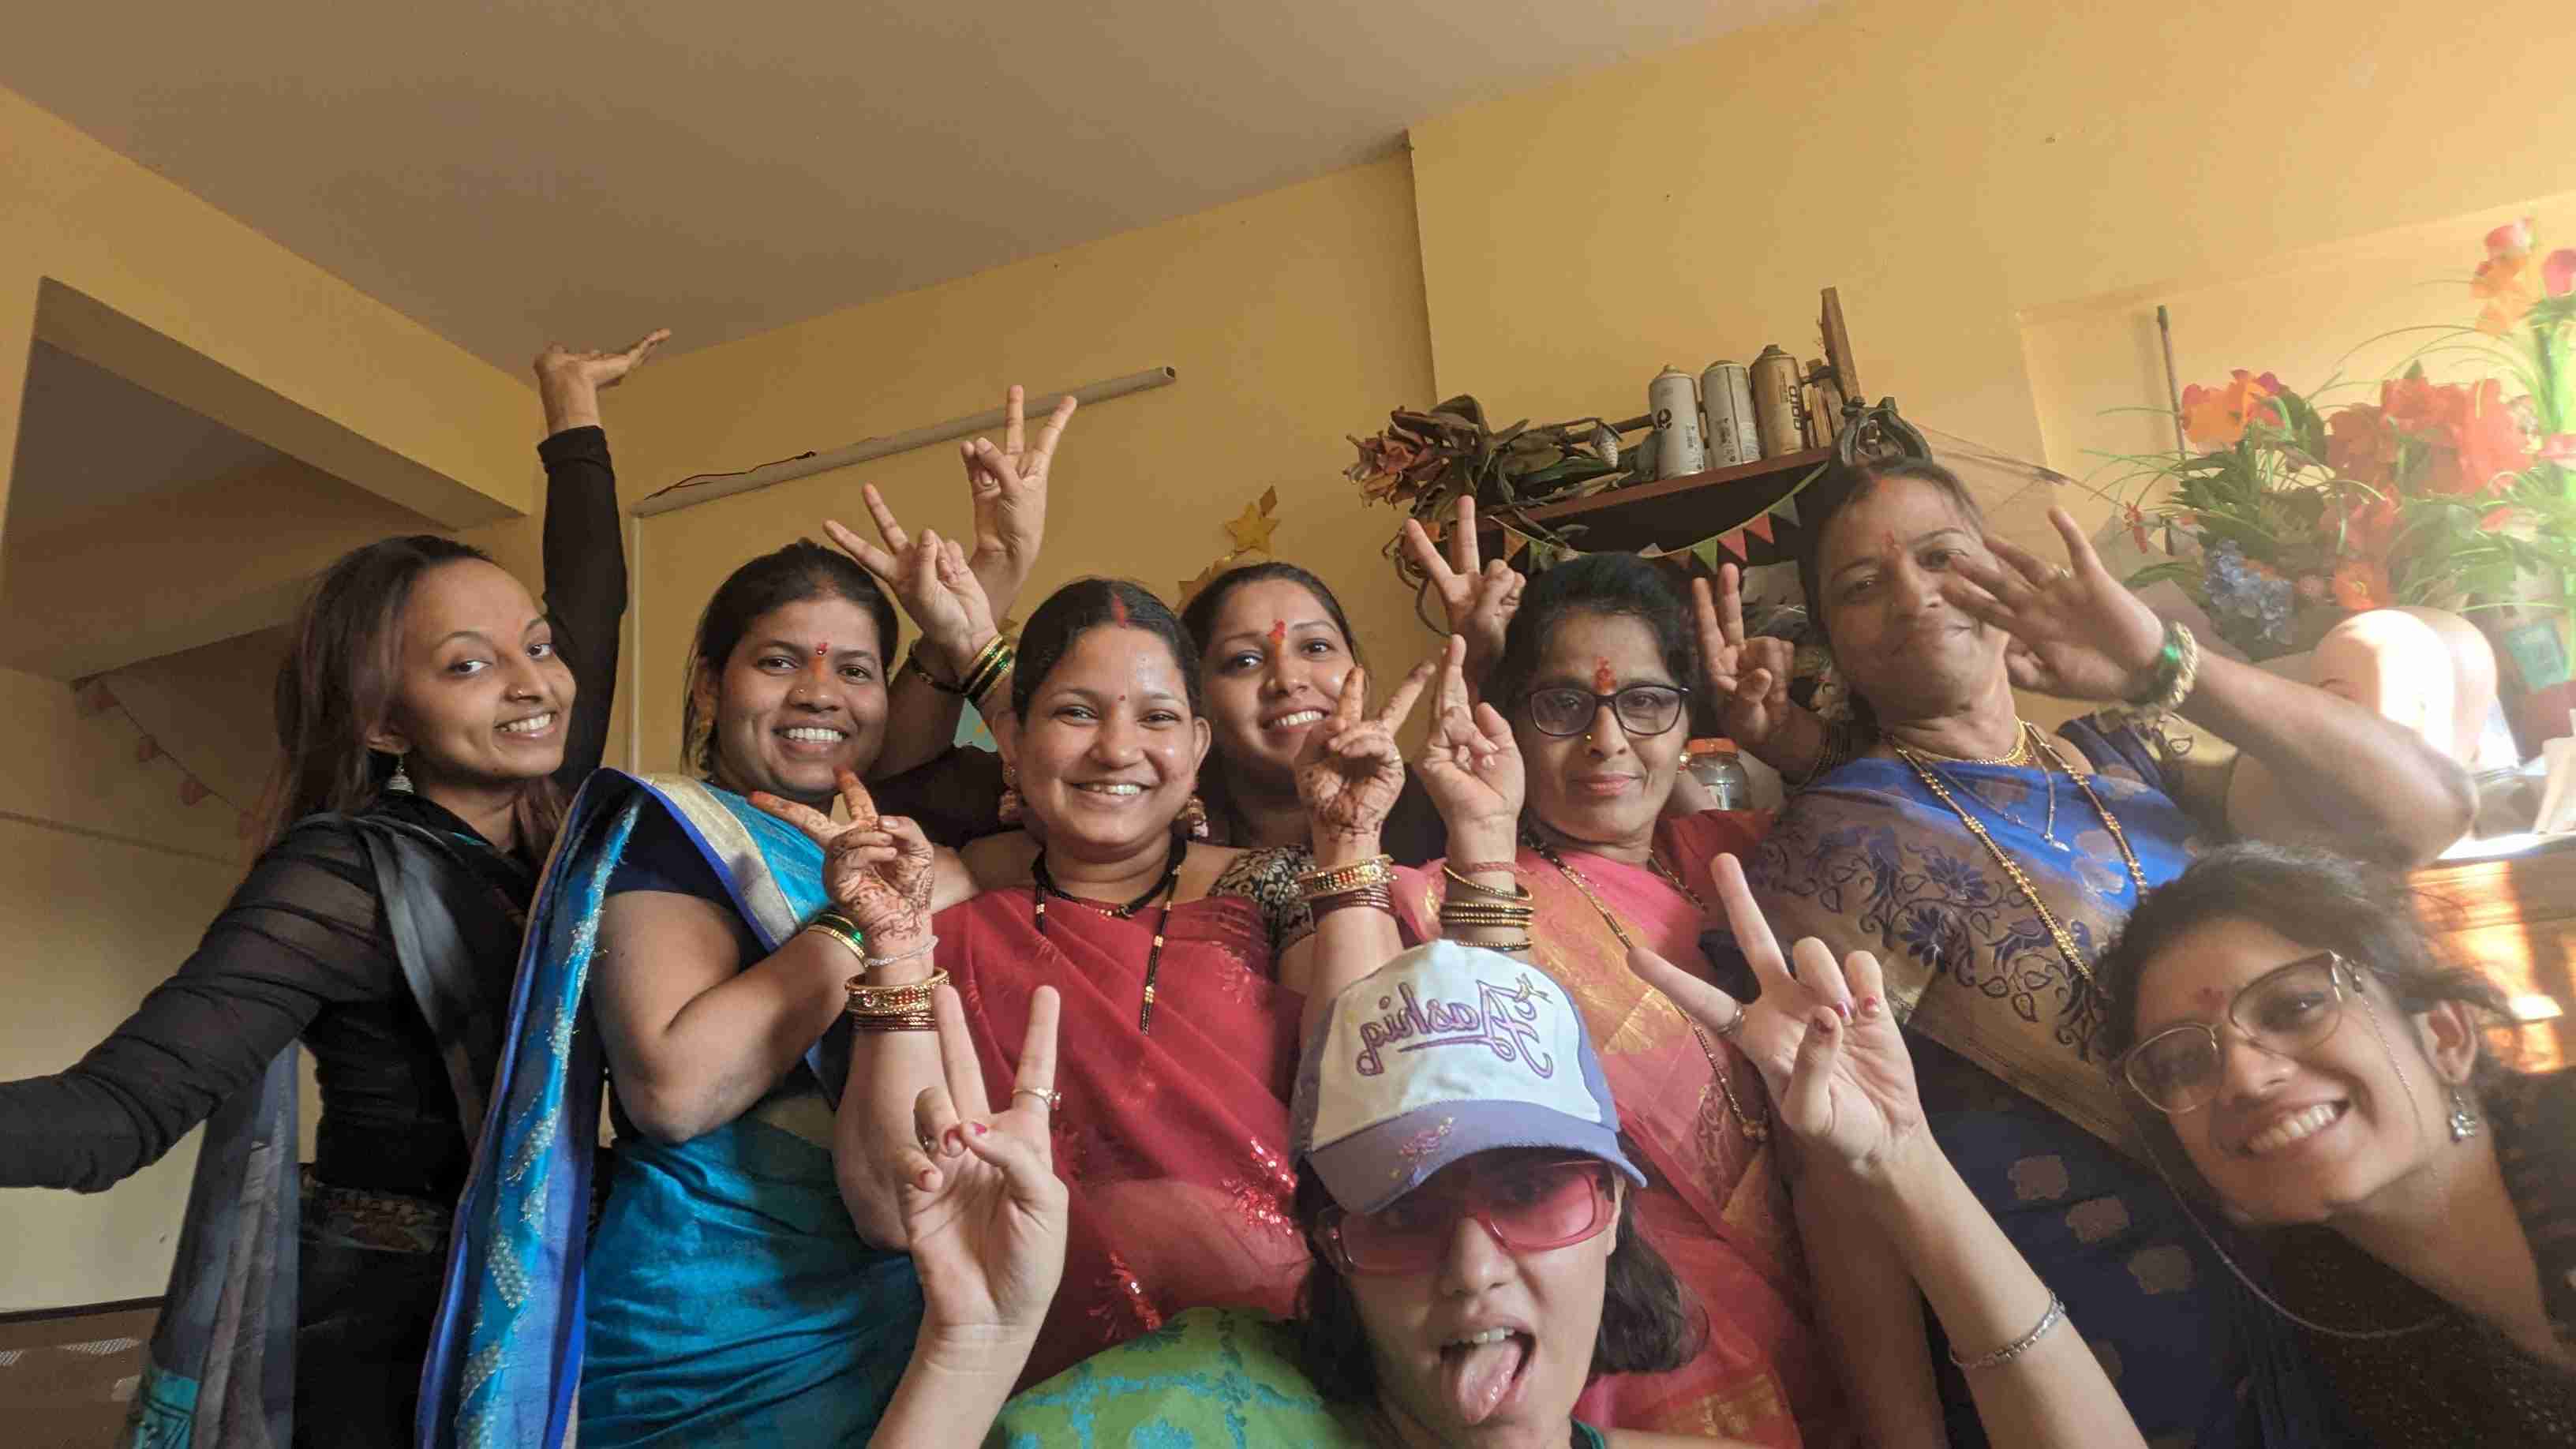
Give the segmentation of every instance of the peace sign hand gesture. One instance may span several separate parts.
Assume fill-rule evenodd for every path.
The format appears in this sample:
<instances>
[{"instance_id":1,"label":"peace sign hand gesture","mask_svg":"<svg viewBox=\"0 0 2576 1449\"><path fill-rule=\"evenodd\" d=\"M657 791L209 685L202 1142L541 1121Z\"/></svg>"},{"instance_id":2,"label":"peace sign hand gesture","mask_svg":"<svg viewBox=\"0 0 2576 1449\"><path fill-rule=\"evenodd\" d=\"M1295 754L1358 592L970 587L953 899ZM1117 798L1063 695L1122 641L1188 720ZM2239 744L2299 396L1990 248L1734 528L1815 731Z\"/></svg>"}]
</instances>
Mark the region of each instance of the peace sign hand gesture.
<instances>
[{"instance_id":1,"label":"peace sign hand gesture","mask_svg":"<svg viewBox=\"0 0 2576 1449\"><path fill-rule=\"evenodd\" d=\"M1024 388L1015 383L1007 389L1005 439L998 450L985 438L960 444L973 496L975 546L968 564L983 585L997 618L1006 615L1034 567L1043 541L1052 457L1078 405L1074 396L1063 396L1032 442L1026 437Z\"/></svg>"},{"instance_id":2,"label":"peace sign hand gesture","mask_svg":"<svg viewBox=\"0 0 2576 1449\"><path fill-rule=\"evenodd\" d=\"M1356 666L1347 673L1333 714L1306 734L1294 771L1300 798L1306 806L1318 850L1326 839L1363 840L1374 838L1400 794L1405 774L1395 735L1428 682L1433 666L1428 660L1411 670L1376 716L1364 717L1368 671Z\"/></svg>"},{"instance_id":3,"label":"peace sign hand gesture","mask_svg":"<svg viewBox=\"0 0 2576 1449\"><path fill-rule=\"evenodd\" d=\"M1881 968L1868 952L1855 952L1838 965L1822 941L1802 938L1785 960L1734 856L1721 853L1711 866L1730 926L1760 985L1750 1005L1640 948L1630 951L1630 968L1716 1038L1732 1038L1761 1073L1785 1129L1864 1180L1884 1181L1904 1154L1924 1140L1924 1116L1908 1049L1885 1001Z\"/></svg>"},{"instance_id":4,"label":"peace sign hand gesture","mask_svg":"<svg viewBox=\"0 0 2576 1449\"><path fill-rule=\"evenodd\" d=\"M934 850L916 823L904 817L880 817L868 792L855 774L844 768L836 776L849 823L844 824L811 807L762 792L750 795L752 805L794 826L823 848L822 884L833 906L850 917L865 935L876 956L891 955L925 937L928 929L935 863Z\"/></svg>"},{"instance_id":5,"label":"peace sign hand gesture","mask_svg":"<svg viewBox=\"0 0 2576 1449\"><path fill-rule=\"evenodd\" d=\"M2051 507L2048 517L2065 541L2071 566L2053 565L2003 539L1989 536L1986 541L1999 563L1963 555L1940 587L1945 602L2012 636L2005 659L2012 683L2017 687L2075 700L2111 702L2139 699L2151 689L2163 643L2163 627L2150 608L2109 572L2080 526L2063 507Z\"/></svg>"},{"instance_id":6,"label":"peace sign hand gesture","mask_svg":"<svg viewBox=\"0 0 2576 1449\"><path fill-rule=\"evenodd\" d=\"M1464 678L1465 640L1453 634L1445 651L1434 715L1419 767L1424 785L1446 823L1452 858L1471 860L1507 859L1512 855L1525 791L1524 766L1507 719L1489 703L1474 702Z\"/></svg>"},{"instance_id":7,"label":"peace sign hand gesture","mask_svg":"<svg viewBox=\"0 0 2576 1449\"><path fill-rule=\"evenodd\" d=\"M1794 669L1794 646L1782 638L1746 635L1742 605L1741 576L1736 564L1723 565L1714 596L1706 578L1693 578L1692 591L1705 680L1722 702L1720 713L1726 735L1745 750L1768 761L1767 746L1782 738L1793 715L1803 712L1789 700L1788 688Z\"/></svg>"},{"instance_id":8,"label":"peace sign hand gesture","mask_svg":"<svg viewBox=\"0 0 2576 1449\"><path fill-rule=\"evenodd\" d=\"M825 520L826 535L888 589L920 631L922 642L953 680L996 633L995 613L964 552L957 543L926 528L917 540L908 534L874 485L866 485L862 495L885 547L872 545L835 520Z\"/></svg>"},{"instance_id":9,"label":"peace sign hand gesture","mask_svg":"<svg viewBox=\"0 0 2576 1449\"><path fill-rule=\"evenodd\" d=\"M921 1341L935 1353L952 1350L981 1361L1034 1339L1061 1278L1069 1227L1068 1194L1053 1170L1050 1134L1059 1011L1057 991L1044 985L1032 993L1014 1089L998 1115L987 1102L982 1068L955 989L944 984L934 993L933 1008L944 1081L920 1091L914 1107L916 1141L900 1151L898 1200L926 1304Z\"/></svg>"},{"instance_id":10,"label":"peace sign hand gesture","mask_svg":"<svg viewBox=\"0 0 2576 1449\"><path fill-rule=\"evenodd\" d=\"M1445 559L1419 521L1408 519L1404 527L1405 546L1442 601L1451 634L1466 639L1465 675L1478 688L1502 654L1507 626L1518 608L1526 579L1503 560L1482 563L1473 496L1462 495L1457 499L1455 521L1448 538L1449 553Z\"/></svg>"}]
</instances>

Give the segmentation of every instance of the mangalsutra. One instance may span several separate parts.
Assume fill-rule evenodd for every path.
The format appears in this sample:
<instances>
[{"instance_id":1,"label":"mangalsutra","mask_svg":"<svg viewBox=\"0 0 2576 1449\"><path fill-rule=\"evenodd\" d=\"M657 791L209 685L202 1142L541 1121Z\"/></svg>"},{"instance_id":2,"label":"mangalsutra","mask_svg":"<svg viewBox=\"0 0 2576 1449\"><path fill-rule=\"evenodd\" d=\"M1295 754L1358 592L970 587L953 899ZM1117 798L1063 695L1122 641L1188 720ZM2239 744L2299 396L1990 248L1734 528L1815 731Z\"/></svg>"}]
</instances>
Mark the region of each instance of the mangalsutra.
<instances>
[{"instance_id":1,"label":"mangalsutra","mask_svg":"<svg viewBox=\"0 0 2576 1449\"><path fill-rule=\"evenodd\" d=\"M2001 757L1982 759L1940 755L1936 752L1923 752L1929 760L1951 763L2002 766L2019 768L2036 765L2046 788L2046 811L2044 827L2038 832L2049 847L2062 853L2071 852L2071 846L2059 840L2054 833L2057 814L2056 773L2035 760L2030 747L2030 740L2038 734L2036 727L2026 722L2017 722L2017 740L2014 749ZM1992 801L1970 789L1969 793L2021 830L2030 831L2030 825L2013 810Z\"/></svg>"},{"instance_id":2,"label":"mangalsutra","mask_svg":"<svg viewBox=\"0 0 2576 1449\"><path fill-rule=\"evenodd\" d=\"M1164 904L1155 927L1145 969L1139 1020L1140 1034L1149 1034L1154 1008L1158 970L1188 843L1186 836L1176 836L1162 877L1155 885L1124 905L1111 905L1073 896L1054 885L1042 850L1032 863L1034 925L1041 937L1047 934L1047 902L1049 895L1094 909L1117 920L1129 919L1160 895Z\"/></svg>"}]
</instances>

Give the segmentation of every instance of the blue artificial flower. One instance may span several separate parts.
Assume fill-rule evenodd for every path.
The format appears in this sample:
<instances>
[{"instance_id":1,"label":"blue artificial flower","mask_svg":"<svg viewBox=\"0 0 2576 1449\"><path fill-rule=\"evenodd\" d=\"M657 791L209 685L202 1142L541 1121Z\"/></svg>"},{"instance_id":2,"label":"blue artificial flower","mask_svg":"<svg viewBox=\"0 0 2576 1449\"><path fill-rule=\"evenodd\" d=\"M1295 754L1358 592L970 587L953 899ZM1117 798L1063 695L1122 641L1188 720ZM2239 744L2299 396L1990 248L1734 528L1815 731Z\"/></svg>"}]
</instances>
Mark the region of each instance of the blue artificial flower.
<instances>
[{"instance_id":1,"label":"blue artificial flower","mask_svg":"<svg viewBox=\"0 0 2576 1449\"><path fill-rule=\"evenodd\" d=\"M2207 551L2204 566L2204 586L2212 613L2250 625L2258 638L2286 645L2293 639L2291 616L2295 601L2295 588L2287 578L2255 569L2244 557L2240 547L2234 540L2221 540Z\"/></svg>"}]
</instances>

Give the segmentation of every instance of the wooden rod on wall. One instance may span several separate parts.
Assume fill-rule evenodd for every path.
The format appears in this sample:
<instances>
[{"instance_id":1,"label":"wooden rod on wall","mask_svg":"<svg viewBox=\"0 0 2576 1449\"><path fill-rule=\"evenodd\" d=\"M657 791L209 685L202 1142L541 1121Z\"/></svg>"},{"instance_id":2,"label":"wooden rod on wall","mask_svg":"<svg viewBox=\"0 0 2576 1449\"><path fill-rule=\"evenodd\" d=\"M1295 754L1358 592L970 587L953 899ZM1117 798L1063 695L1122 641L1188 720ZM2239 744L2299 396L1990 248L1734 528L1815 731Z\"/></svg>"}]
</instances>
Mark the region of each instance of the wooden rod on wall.
<instances>
[{"instance_id":1,"label":"wooden rod on wall","mask_svg":"<svg viewBox=\"0 0 2576 1449\"><path fill-rule=\"evenodd\" d=\"M639 501L632 510L636 516L651 516L962 437L1001 430L1006 410L995 408L977 414L870 439L825 452L812 453L735 474L675 485ZM1025 414L1032 419L1044 419L1067 394L1085 406L1173 383L1178 376L1175 367L1163 366L1069 390L1026 399Z\"/></svg>"}]
</instances>

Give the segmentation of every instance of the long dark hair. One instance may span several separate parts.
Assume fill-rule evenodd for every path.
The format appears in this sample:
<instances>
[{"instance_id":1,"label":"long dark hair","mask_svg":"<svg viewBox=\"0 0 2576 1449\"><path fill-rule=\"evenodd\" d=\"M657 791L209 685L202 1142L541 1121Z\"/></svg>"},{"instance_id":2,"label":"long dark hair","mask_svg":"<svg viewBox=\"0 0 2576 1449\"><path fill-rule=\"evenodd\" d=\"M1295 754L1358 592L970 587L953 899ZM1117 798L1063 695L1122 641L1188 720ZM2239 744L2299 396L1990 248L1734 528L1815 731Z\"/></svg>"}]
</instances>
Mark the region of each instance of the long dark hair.
<instances>
[{"instance_id":1,"label":"long dark hair","mask_svg":"<svg viewBox=\"0 0 2576 1449\"><path fill-rule=\"evenodd\" d=\"M683 683L682 727L684 758L701 776L713 777L718 749L712 719L701 718L694 687L701 676L719 682L731 654L755 620L780 607L814 599L839 598L861 606L876 625L883 668L891 675L900 636L895 607L869 573L845 554L802 538L783 548L747 561L726 578L710 599L698 621Z\"/></svg>"},{"instance_id":2,"label":"long dark hair","mask_svg":"<svg viewBox=\"0 0 2576 1449\"><path fill-rule=\"evenodd\" d=\"M2137 1002L2144 972L2172 943L2204 924L2228 918L2256 922L2299 945L2332 950L2385 983L2402 1013L2415 1014L2443 1002L2461 1002L2486 1023L2510 1020L2503 992L2480 974L2445 960L2413 908L2415 898L2399 877L2377 867L2321 851L2242 841L2202 854L2176 879L2151 891L2095 966L2096 978L2114 1006L2102 1038L2107 1060L2113 1063L2138 1040ZM2508 1072L2480 1034L2472 1087L2484 1094Z\"/></svg>"},{"instance_id":3,"label":"long dark hair","mask_svg":"<svg viewBox=\"0 0 2576 1449\"><path fill-rule=\"evenodd\" d=\"M1884 482L1900 479L1918 480L1939 489L1982 538L1987 530L1983 512L1964 483L1951 469L1931 459L1905 459L1869 464L1833 463L1839 476L1820 479L1813 492L1820 501L1815 512L1805 520L1795 561L1801 590L1811 620L1829 655L1833 649L1822 577L1823 547L1831 522L1848 507L1871 494ZM1875 733L1876 721L1871 705L1855 691L1846 691L1854 719L1864 730Z\"/></svg>"},{"instance_id":4,"label":"long dark hair","mask_svg":"<svg viewBox=\"0 0 2576 1449\"><path fill-rule=\"evenodd\" d=\"M1355 667L1365 665L1359 643L1335 594L1320 578L1298 565L1282 561L1267 561L1235 567L1217 576L1189 601L1178 617L1189 636L1202 651L1209 645L1216 621L1230 595L1242 587L1260 582L1285 581L1305 589L1321 606L1330 621L1339 632ZM1224 768L1202 769L1198 791L1212 818L1223 823L1238 820Z\"/></svg>"},{"instance_id":5,"label":"long dark hair","mask_svg":"<svg viewBox=\"0 0 2576 1449\"><path fill-rule=\"evenodd\" d=\"M1488 681L1487 696L1507 716L1516 711L1523 693L1530 687L1552 631L1566 616L1588 614L1635 618L1652 633L1663 665L1677 684L1694 688L1699 674L1698 649L1689 601L1664 567L1631 553L1602 553L1575 558L1538 574L1527 586L1520 605L1506 629L1504 647Z\"/></svg>"},{"instance_id":6,"label":"long dark hair","mask_svg":"<svg viewBox=\"0 0 2576 1449\"><path fill-rule=\"evenodd\" d=\"M1706 1314L1690 1300L1671 1267L1645 1235L1637 1219L1635 1190L1623 1195L1615 1243L1605 1265L1604 1295L1589 1375L1668 1372L1690 1362L1706 1340ZM1293 1213L1315 1256L1299 1295L1297 1339L1300 1362L1324 1399L1341 1404L1364 1405L1374 1400L1378 1390L1367 1334L1345 1277L1331 1262L1318 1232L1320 1218L1334 1201L1312 1168L1300 1165Z\"/></svg>"},{"instance_id":7,"label":"long dark hair","mask_svg":"<svg viewBox=\"0 0 2576 1449\"><path fill-rule=\"evenodd\" d=\"M1165 604L1141 586L1124 580L1090 577L1070 582L1053 593L1032 613L1021 633L1013 679L1013 711L1026 720L1030 704L1048 676L1084 634L1096 628L1113 625L1138 628L1164 642L1184 683L1187 702L1194 717L1202 712L1203 697L1193 636Z\"/></svg>"},{"instance_id":8,"label":"long dark hair","mask_svg":"<svg viewBox=\"0 0 2576 1449\"><path fill-rule=\"evenodd\" d=\"M261 849L273 844L299 819L320 812L353 813L380 797L400 761L368 746L365 736L382 722L393 696L400 670L400 619L420 578L436 567L463 561L493 562L482 550L442 536L423 534L383 539L346 553L328 568L302 603L290 627L291 643L279 669L273 694L279 753L263 798L258 837ZM521 837L532 854L542 855L563 815L563 794L551 777L524 782L514 813Z\"/></svg>"}]
</instances>

